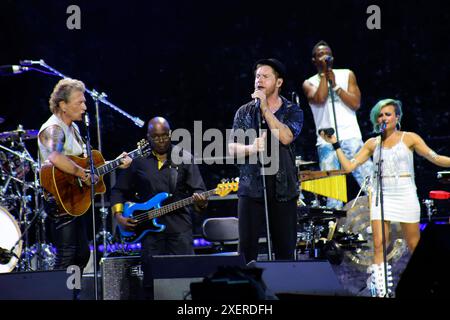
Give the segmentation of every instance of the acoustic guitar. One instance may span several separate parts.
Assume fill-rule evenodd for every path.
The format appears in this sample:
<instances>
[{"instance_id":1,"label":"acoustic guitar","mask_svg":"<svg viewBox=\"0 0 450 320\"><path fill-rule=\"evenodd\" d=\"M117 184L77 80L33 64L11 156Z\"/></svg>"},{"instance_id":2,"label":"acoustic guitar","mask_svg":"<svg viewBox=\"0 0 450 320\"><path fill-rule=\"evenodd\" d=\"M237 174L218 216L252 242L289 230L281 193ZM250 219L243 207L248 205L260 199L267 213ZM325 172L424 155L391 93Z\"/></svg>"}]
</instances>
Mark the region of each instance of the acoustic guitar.
<instances>
[{"instance_id":1,"label":"acoustic guitar","mask_svg":"<svg viewBox=\"0 0 450 320\"><path fill-rule=\"evenodd\" d=\"M53 164L44 164L40 170L40 181L41 185L46 191L54 196L58 205L59 209L73 216L81 216L88 210L91 204L91 187L83 183L80 178L64 172L55 167ZM122 157L116 159L106 163L101 153L97 150L92 150L92 156L94 164L95 172L99 179L95 186L95 194L100 194L105 193L106 187L102 176L111 172L118 168L122 163ZM147 156L151 151L147 140L143 139L137 143L138 148L128 153L128 156L133 159ZM89 158L73 156L68 156L71 160L84 169L89 169Z\"/></svg>"}]
</instances>

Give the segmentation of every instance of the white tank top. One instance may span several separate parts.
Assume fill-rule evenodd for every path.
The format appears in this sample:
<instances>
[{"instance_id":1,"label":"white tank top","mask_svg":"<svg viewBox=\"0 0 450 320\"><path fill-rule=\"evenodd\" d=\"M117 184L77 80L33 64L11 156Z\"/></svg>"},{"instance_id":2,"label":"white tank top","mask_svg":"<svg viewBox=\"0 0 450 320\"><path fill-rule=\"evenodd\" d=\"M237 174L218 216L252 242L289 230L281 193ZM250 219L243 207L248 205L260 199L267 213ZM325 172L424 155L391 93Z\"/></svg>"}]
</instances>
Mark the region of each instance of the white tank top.
<instances>
[{"instance_id":1,"label":"white tank top","mask_svg":"<svg viewBox=\"0 0 450 320\"><path fill-rule=\"evenodd\" d=\"M409 175L414 179L414 159L413 152L407 147L403 141L406 132L403 132L400 140L397 144L390 148L382 148L382 172L384 177L393 178L398 178L401 176ZM374 164L378 163L379 156L379 149L380 137L376 137L376 143L377 147L376 148L373 155L373 160Z\"/></svg>"},{"instance_id":2,"label":"white tank top","mask_svg":"<svg viewBox=\"0 0 450 320\"><path fill-rule=\"evenodd\" d=\"M73 155L78 156L83 153L83 146L81 137L78 126L73 122L70 127L65 124L60 118L53 114L41 127L39 131L39 135L43 131L48 127L54 125L59 126L63 131L65 136L65 140L62 153L65 155ZM41 143L39 137L38 139L39 155L41 164L48 160L49 152L46 151L46 147Z\"/></svg>"},{"instance_id":3,"label":"white tank top","mask_svg":"<svg viewBox=\"0 0 450 320\"><path fill-rule=\"evenodd\" d=\"M357 120L355 112L343 103L339 96L335 94L335 101L334 101L339 138L341 140L345 140L353 138L362 138L360 129ZM335 128L333 111L331 97L329 96L324 104L316 104L309 102L313 115L316 128L317 141L316 146L328 143L320 137L317 132L318 129L327 128ZM335 83L344 90L348 91L348 83L350 71L349 69L333 69L335 76ZM318 73L307 80L317 87L320 85L320 79Z\"/></svg>"}]
</instances>

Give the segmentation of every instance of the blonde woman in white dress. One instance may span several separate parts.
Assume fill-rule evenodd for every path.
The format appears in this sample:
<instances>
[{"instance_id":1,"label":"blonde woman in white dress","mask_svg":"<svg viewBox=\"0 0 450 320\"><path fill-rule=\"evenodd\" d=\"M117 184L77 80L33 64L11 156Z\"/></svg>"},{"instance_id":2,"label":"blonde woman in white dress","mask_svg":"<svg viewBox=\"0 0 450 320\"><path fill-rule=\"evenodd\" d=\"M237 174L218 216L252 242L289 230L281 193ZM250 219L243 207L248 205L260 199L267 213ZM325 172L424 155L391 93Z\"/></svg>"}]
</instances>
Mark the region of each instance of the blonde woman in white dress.
<instances>
[{"instance_id":1,"label":"blonde woman in white dress","mask_svg":"<svg viewBox=\"0 0 450 320\"><path fill-rule=\"evenodd\" d=\"M372 282L376 284L376 296L386 296L386 291L384 277L383 252L380 197L375 196L377 185L376 173L379 156L379 144L382 143L382 173L385 240L388 244L391 222L399 222L410 252L414 251L420 239L420 207L414 179L413 151L440 167L450 167L450 157L439 155L427 146L423 139L417 134L412 132L400 131L400 123L402 116L402 105L400 101L392 99L380 100L372 109L370 116L375 132L380 133L379 137L369 138L353 159L347 159L335 137L322 134L322 138L333 145L343 169L349 173L372 157L374 165L373 182L375 180L371 202L371 219L374 247L374 260L370 270L372 274Z\"/></svg>"}]
</instances>

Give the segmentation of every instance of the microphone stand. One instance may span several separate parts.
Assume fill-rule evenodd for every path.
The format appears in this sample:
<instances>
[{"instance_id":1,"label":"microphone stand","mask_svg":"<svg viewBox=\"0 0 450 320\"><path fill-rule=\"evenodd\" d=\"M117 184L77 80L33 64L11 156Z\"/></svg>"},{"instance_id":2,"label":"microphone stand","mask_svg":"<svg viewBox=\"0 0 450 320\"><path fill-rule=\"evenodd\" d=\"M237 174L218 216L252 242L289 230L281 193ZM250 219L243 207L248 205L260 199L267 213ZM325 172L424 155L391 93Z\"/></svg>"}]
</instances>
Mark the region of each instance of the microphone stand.
<instances>
[{"instance_id":1,"label":"microphone stand","mask_svg":"<svg viewBox=\"0 0 450 320\"><path fill-rule=\"evenodd\" d=\"M383 184L382 173L382 143L384 140L384 130L380 133L379 153L379 157L377 165L377 178L376 201L376 205L377 207L379 202L380 206L381 224L382 240L383 262L384 274L384 278L386 293L386 297L389 297L388 281L387 266L387 259L386 240L385 233L384 212L384 208L383 187L382 182Z\"/></svg>"},{"instance_id":2,"label":"microphone stand","mask_svg":"<svg viewBox=\"0 0 450 320\"><path fill-rule=\"evenodd\" d=\"M266 228L267 249L268 251L268 260L271 261L273 260L272 256L271 241L270 230L269 226L268 205L267 193L266 184L264 163L264 155L263 151L258 151L258 155L261 165L261 172L263 187L263 192L265 212ZM260 103L259 99L255 99L256 113L258 124L258 136L261 137L262 135L262 121L261 116Z\"/></svg>"},{"instance_id":3,"label":"microphone stand","mask_svg":"<svg viewBox=\"0 0 450 320\"><path fill-rule=\"evenodd\" d=\"M108 106L119 113L133 121L136 126L140 127L144 127L144 121L137 117L134 117L129 114L113 104L106 100L106 94L102 93L99 97L99 101ZM58 76L62 78L68 78L68 77L50 66L46 64L43 59L37 61L31 60L26 60L19 62L23 66L28 66L33 64L37 64L51 71L49 73L39 69L34 69L34 70L42 72L46 74L54 75ZM86 89L86 92L93 97L96 94L98 94L95 89L91 91L91 90Z\"/></svg>"},{"instance_id":4,"label":"microphone stand","mask_svg":"<svg viewBox=\"0 0 450 320\"><path fill-rule=\"evenodd\" d=\"M94 204L95 204L94 200L95 196L95 176L96 172L92 156L92 151L90 141L90 136L89 129L90 129L88 113L85 113L84 118L86 129L86 145L87 155L89 159L89 163L91 182L90 188L91 192L90 196L91 198L91 205L93 229L93 256L94 278L94 282L95 300L98 300L98 289L97 268L97 257L96 250L97 252L95 225L96 227L95 216L95 208Z\"/></svg>"},{"instance_id":5,"label":"microphone stand","mask_svg":"<svg viewBox=\"0 0 450 320\"><path fill-rule=\"evenodd\" d=\"M109 254L107 250L108 244L111 244L112 235L108 232L106 226L107 224L108 210L105 206L105 198L103 192L100 196L100 205L101 219L102 225L100 230L97 236L102 238L103 246L103 251L102 256L105 257ZM101 119L99 109L99 100L107 96L104 92L100 94L94 90L93 91L92 97L95 103L96 109L97 138L98 142L98 149L102 154L101 130Z\"/></svg>"},{"instance_id":6,"label":"microphone stand","mask_svg":"<svg viewBox=\"0 0 450 320\"><path fill-rule=\"evenodd\" d=\"M334 120L335 132L335 136L336 134L337 141L339 141L338 127L337 124L336 113L334 101L335 97L334 92L332 88L332 84L331 80L328 80L328 90L330 98L331 98L333 115Z\"/></svg>"}]
</instances>

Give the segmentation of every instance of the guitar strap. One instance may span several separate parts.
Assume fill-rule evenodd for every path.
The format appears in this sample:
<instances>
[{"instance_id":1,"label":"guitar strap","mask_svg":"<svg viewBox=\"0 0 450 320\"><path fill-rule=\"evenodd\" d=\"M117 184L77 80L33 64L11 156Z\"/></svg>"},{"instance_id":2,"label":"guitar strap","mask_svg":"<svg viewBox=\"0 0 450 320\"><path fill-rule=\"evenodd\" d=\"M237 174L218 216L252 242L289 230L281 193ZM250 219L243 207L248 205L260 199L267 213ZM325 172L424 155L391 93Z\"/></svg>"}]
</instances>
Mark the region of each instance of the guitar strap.
<instances>
[{"instance_id":1,"label":"guitar strap","mask_svg":"<svg viewBox=\"0 0 450 320\"><path fill-rule=\"evenodd\" d=\"M168 156L168 164L167 162L169 169L169 191L171 195L173 195L176 189L177 182L178 176L178 172L179 166L173 163L171 158L172 150L173 146L171 145L169 149L167 154Z\"/></svg>"},{"instance_id":2,"label":"guitar strap","mask_svg":"<svg viewBox=\"0 0 450 320\"><path fill-rule=\"evenodd\" d=\"M83 157L87 158L87 153L86 142L81 135L81 134L78 129L74 126L73 128L75 133L75 136L77 140L80 144L83 150Z\"/></svg>"},{"instance_id":3,"label":"guitar strap","mask_svg":"<svg viewBox=\"0 0 450 320\"><path fill-rule=\"evenodd\" d=\"M175 166L171 164L170 166L169 164L169 175L170 173L169 182L169 192L173 195L176 189L176 188L178 173L178 166Z\"/></svg>"}]
</instances>

